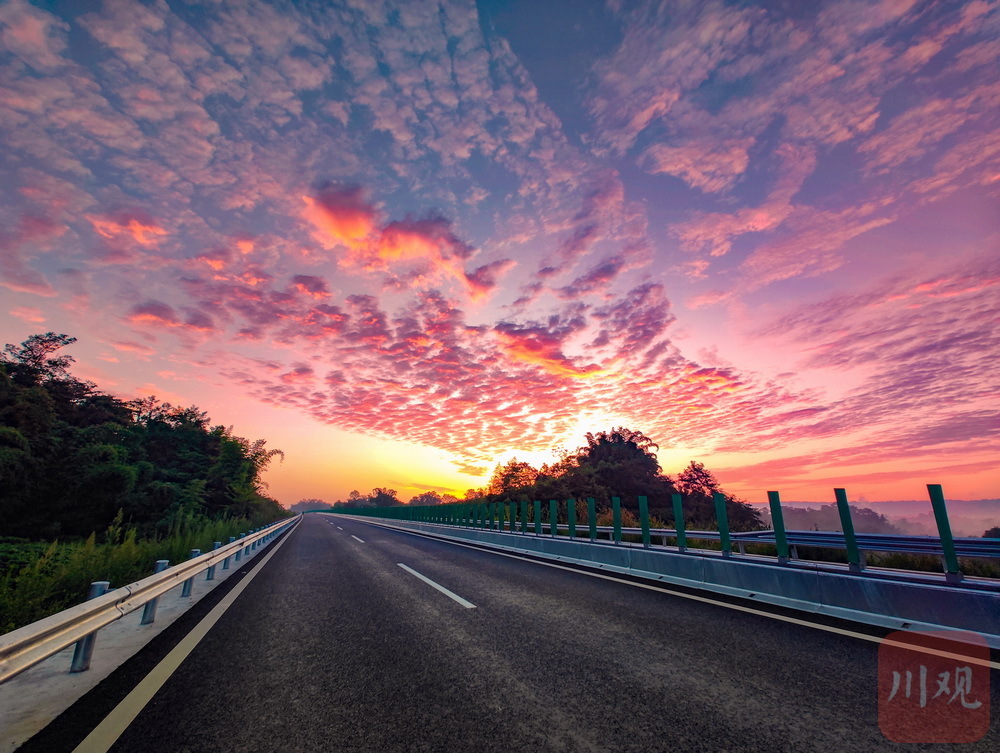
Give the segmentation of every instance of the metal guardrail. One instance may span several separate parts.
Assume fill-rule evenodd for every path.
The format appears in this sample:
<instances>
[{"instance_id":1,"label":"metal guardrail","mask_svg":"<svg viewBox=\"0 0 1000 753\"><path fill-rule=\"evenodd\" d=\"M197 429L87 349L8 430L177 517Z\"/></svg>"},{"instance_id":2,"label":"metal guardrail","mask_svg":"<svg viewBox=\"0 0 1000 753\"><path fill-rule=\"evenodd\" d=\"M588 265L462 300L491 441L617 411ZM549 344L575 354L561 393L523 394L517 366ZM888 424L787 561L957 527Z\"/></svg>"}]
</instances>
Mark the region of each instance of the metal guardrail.
<instances>
[{"instance_id":1,"label":"metal guardrail","mask_svg":"<svg viewBox=\"0 0 1000 753\"><path fill-rule=\"evenodd\" d=\"M584 500L548 500L548 516L543 516L543 503L539 500L487 502L474 501L432 506L339 509L338 513L465 527L529 534L557 536L565 531L571 539L598 541L598 534L607 534L612 544L621 544L626 536L637 536L645 548L651 547L654 538L675 540L678 551L686 552L688 539L717 540L723 557L731 557L734 544L743 555L748 544L774 544L779 564L785 565L792 559L798 559L798 546L845 550L850 571L858 573L866 568L864 552L889 552L940 556L947 582L958 583L964 578L958 557L1000 559L1000 540L954 538L950 527L943 490L939 484L926 484L938 531L938 537L856 534L846 489L834 488L836 504L842 527L841 532L785 531L779 492L769 490L768 498L774 529L769 531L732 532L728 520L727 497L717 492L712 495L718 529L713 531L687 531L684 522L683 497L678 492L671 495L676 529L651 529L648 500L643 496L638 497L640 527L622 527L623 509L620 497L611 496L612 526L598 526L595 500L592 496ZM585 501L587 522L577 522L576 505ZM564 517L559 510L563 505L567 511ZM568 522L558 524L560 517Z\"/></svg>"},{"instance_id":2,"label":"metal guardrail","mask_svg":"<svg viewBox=\"0 0 1000 753\"><path fill-rule=\"evenodd\" d=\"M858 533L855 538L860 551L903 553L921 555L943 556L944 552L940 539L930 536ZM846 540L841 532L788 530L786 534L788 545L796 546L836 549L847 549ZM1000 559L1000 539L964 538L954 538L957 557ZM740 554L745 554L745 545L762 544L775 545L777 537L774 529L745 532L730 532L730 538L739 548ZM683 532L688 540L721 541L720 531L687 529ZM668 547L667 540L679 538L676 529L652 528L647 532L652 540L659 540L661 546ZM615 528L611 526L595 526L599 541L603 537L610 543L614 543ZM621 536L641 537L644 533L642 527L620 527ZM561 523L556 526L560 535L569 533L570 525ZM588 530L584 528L578 529L574 538L587 539L579 534ZM538 534L531 530L527 535L552 536L551 532ZM547 523L544 529L551 531ZM497 525L492 530L501 530ZM504 527L503 532L511 532ZM686 549L696 549L688 545Z\"/></svg>"},{"instance_id":3,"label":"metal guardrail","mask_svg":"<svg viewBox=\"0 0 1000 753\"><path fill-rule=\"evenodd\" d=\"M106 592L80 604L0 636L0 684L73 644L79 645L74 661L74 672L89 667L89 656L81 657L93 650L93 636L98 630L147 605L154 604L153 609L144 614L143 625L152 622L149 612L155 615L155 599L178 586L188 586L202 572L209 571L208 579L213 579L216 565L223 562L223 569L228 568L230 557L238 561L245 555L249 556L268 543L284 530L298 522L299 517L275 523L248 534L218 548L156 573L134 583Z\"/></svg>"}]
</instances>

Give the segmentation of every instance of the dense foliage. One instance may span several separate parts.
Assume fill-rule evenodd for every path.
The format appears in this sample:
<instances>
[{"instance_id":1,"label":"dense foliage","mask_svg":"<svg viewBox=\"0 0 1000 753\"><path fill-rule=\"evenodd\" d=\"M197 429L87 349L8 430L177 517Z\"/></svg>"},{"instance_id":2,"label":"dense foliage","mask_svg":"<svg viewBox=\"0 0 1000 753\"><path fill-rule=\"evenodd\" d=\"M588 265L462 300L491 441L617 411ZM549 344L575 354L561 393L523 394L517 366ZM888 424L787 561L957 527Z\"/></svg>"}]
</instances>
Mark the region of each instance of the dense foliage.
<instances>
[{"instance_id":1,"label":"dense foliage","mask_svg":"<svg viewBox=\"0 0 1000 753\"><path fill-rule=\"evenodd\" d=\"M108 529L120 511L125 527L135 529L139 538L170 535L201 521L240 518L256 523L270 522L288 513L274 500L265 495L261 474L280 451L265 448L265 440L251 441L234 435L231 429L210 425L207 415L196 407L178 408L152 397L126 402L98 390L93 383L78 380L69 374L72 357L56 353L76 339L51 332L31 337L18 346L8 344L0 357L0 510L0 535L40 539L84 537Z\"/></svg>"},{"instance_id":2,"label":"dense foliage","mask_svg":"<svg viewBox=\"0 0 1000 753\"><path fill-rule=\"evenodd\" d=\"M640 431L619 427L606 432L586 434L587 444L572 452L565 453L559 460L536 469L529 464L515 459L497 466L487 487L469 492L466 498L492 502L507 501L558 500L595 498L599 510L609 509L612 496L620 497L624 511L638 511L638 496L648 497L650 515L668 524L674 520L671 494L682 494L685 522L690 527L708 529L717 527L713 493L724 495L731 529L737 531L761 528L761 519L753 507L722 490L715 476L700 463L694 461L674 479L663 473L655 453L659 447Z\"/></svg>"}]
</instances>

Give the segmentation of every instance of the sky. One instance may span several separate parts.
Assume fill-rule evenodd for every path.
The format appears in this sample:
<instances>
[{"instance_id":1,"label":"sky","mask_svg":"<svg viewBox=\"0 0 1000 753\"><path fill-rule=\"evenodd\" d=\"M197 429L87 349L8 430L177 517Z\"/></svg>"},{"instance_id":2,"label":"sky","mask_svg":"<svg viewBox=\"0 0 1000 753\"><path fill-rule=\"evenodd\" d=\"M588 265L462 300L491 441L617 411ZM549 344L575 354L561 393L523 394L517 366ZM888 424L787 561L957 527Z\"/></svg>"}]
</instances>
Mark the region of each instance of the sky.
<instances>
[{"instance_id":1,"label":"sky","mask_svg":"<svg viewBox=\"0 0 1000 753\"><path fill-rule=\"evenodd\" d=\"M624 425L652 437L666 473L703 461L729 491L759 503L772 488L788 499L832 500L835 485L868 500L926 499L926 483L940 483L953 499L1000 498L1000 334L1000 1L990 0L699 1L550 0L285 2L172 0L79 2L0 0L0 342L16 343L46 330L75 336L73 373L124 399L147 396L207 411L215 423L284 451L287 459L268 471L269 492L287 506L303 498L344 499L351 489L395 488L403 499L430 489L457 494L486 484L495 465L514 456L538 465L585 443L585 434Z\"/></svg>"}]
</instances>

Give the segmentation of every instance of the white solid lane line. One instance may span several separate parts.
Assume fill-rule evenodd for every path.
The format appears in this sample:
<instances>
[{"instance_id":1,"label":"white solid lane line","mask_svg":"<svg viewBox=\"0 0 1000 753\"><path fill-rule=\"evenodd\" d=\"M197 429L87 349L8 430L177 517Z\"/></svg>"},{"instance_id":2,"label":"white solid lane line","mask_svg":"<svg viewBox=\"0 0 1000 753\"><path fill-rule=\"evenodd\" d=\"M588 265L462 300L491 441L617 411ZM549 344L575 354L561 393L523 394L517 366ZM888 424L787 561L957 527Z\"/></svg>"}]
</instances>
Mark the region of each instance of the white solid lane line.
<instances>
[{"instance_id":1,"label":"white solid lane line","mask_svg":"<svg viewBox=\"0 0 1000 753\"><path fill-rule=\"evenodd\" d=\"M396 563L403 569L434 588L460 604L466 608L475 608L477 606L466 600L402 563Z\"/></svg>"},{"instance_id":2,"label":"white solid lane line","mask_svg":"<svg viewBox=\"0 0 1000 753\"><path fill-rule=\"evenodd\" d=\"M555 563L520 556L516 554L473 546L452 540L447 540L424 536L420 533L368 521L363 521L367 524L389 528L405 534L429 538L456 546L569 572L687 599L788 623L820 630L878 644L884 644L917 652L961 661L1000 670L1000 662L985 660L973 656L918 647L912 644L898 642L887 637L881 637L785 615L770 612L671 589L663 586L617 578L612 575L569 567Z\"/></svg>"},{"instance_id":3,"label":"white solid lane line","mask_svg":"<svg viewBox=\"0 0 1000 753\"><path fill-rule=\"evenodd\" d=\"M365 543L364 540L363 540L356 536L352 534L351 537L361 543Z\"/></svg>"}]
</instances>

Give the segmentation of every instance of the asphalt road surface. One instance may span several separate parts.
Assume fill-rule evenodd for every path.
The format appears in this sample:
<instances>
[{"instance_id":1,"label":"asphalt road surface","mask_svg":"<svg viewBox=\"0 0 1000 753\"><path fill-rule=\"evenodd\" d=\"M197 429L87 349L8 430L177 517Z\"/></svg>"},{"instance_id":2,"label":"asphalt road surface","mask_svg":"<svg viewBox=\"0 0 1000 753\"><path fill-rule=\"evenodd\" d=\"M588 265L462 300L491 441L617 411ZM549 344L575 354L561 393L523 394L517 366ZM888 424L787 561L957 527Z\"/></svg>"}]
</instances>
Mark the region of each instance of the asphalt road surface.
<instances>
[{"instance_id":1,"label":"asphalt road surface","mask_svg":"<svg viewBox=\"0 0 1000 753\"><path fill-rule=\"evenodd\" d=\"M112 746L113 752L171 753L225 751L594 751L803 751L944 750L952 746L895 745L884 738L878 724L876 643L645 589L624 583L395 531L349 518L308 515L287 538ZM234 577L21 749L25 753L71 751L237 582ZM998 723L994 721L986 738L961 750L1000 751ZM1000 672L993 670L987 699L1000 714Z\"/></svg>"}]
</instances>

